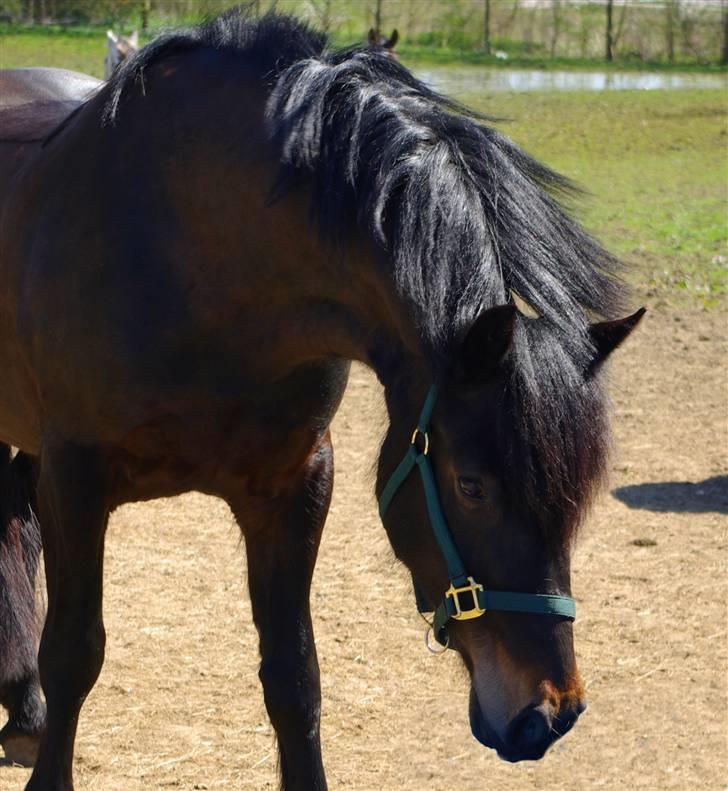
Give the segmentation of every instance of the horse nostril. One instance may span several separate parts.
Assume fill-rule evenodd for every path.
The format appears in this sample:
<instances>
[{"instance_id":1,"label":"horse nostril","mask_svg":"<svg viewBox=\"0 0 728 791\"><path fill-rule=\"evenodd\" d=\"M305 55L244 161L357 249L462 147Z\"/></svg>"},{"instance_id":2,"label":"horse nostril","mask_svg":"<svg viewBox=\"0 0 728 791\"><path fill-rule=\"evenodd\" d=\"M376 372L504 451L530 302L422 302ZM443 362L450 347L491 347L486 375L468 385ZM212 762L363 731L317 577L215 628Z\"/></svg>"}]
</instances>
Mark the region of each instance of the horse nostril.
<instances>
[{"instance_id":1,"label":"horse nostril","mask_svg":"<svg viewBox=\"0 0 728 791\"><path fill-rule=\"evenodd\" d=\"M586 710L587 706L584 701L578 701L572 710L568 709L557 716L553 723L553 729L558 736L563 736L571 729L578 719L581 714Z\"/></svg>"},{"instance_id":2,"label":"horse nostril","mask_svg":"<svg viewBox=\"0 0 728 791\"><path fill-rule=\"evenodd\" d=\"M550 715L541 708L528 708L521 713L512 724L508 741L511 748L525 758L540 758L553 739L552 734L552 720Z\"/></svg>"}]
</instances>

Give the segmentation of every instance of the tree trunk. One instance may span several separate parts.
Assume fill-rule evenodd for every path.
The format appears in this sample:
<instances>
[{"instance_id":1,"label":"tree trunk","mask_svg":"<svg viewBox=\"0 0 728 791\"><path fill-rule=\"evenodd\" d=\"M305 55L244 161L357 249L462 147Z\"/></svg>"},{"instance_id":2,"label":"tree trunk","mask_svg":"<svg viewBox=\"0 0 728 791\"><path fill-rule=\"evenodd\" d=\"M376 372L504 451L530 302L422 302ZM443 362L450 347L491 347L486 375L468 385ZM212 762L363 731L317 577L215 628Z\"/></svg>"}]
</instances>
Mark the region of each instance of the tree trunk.
<instances>
[{"instance_id":1,"label":"tree trunk","mask_svg":"<svg viewBox=\"0 0 728 791\"><path fill-rule=\"evenodd\" d=\"M673 64L674 60L674 4L673 0L668 0L665 7L666 13L665 25L666 39L666 49L668 62Z\"/></svg>"},{"instance_id":2,"label":"tree trunk","mask_svg":"<svg viewBox=\"0 0 728 791\"><path fill-rule=\"evenodd\" d=\"M506 22L504 27L506 32L509 32L511 27L515 20L518 13L519 7L519 0L514 0L512 10Z\"/></svg>"},{"instance_id":3,"label":"tree trunk","mask_svg":"<svg viewBox=\"0 0 728 791\"><path fill-rule=\"evenodd\" d=\"M490 0L484 0L484 22L483 26L482 49L485 54L490 54L491 50L490 39L490 15L491 7Z\"/></svg>"},{"instance_id":4,"label":"tree trunk","mask_svg":"<svg viewBox=\"0 0 728 791\"><path fill-rule=\"evenodd\" d=\"M142 0L141 15L141 27L142 31L147 31L149 23L149 18L151 11L151 0Z\"/></svg>"},{"instance_id":5,"label":"tree trunk","mask_svg":"<svg viewBox=\"0 0 728 791\"><path fill-rule=\"evenodd\" d=\"M608 62L613 62L613 0L607 0L606 7L606 18L605 55Z\"/></svg>"},{"instance_id":6,"label":"tree trunk","mask_svg":"<svg viewBox=\"0 0 728 791\"><path fill-rule=\"evenodd\" d=\"M612 48L616 51L623 31L628 7L627 3L622 5L617 25L612 40Z\"/></svg>"},{"instance_id":7,"label":"tree trunk","mask_svg":"<svg viewBox=\"0 0 728 791\"><path fill-rule=\"evenodd\" d=\"M722 6L723 16L723 43L721 64L728 65L728 0L723 0Z\"/></svg>"},{"instance_id":8,"label":"tree trunk","mask_svg":"<svg viewBox=\"0 0 728 791\"><path fill-rule=\"evenodd\" d=\"M556 50L561 30L562 15L561 14L561 4L560 0L552 0L552 32L550 48L550 54L551 58L555 57Z\"/></svg>"},{"instance_id":9,"label":"tree trunk","mask_svg":"<svg viewBox=\"0 0 728 791\"><path fill-rule=\"evenodd\" d=\"M382 30L382 21L381 17L382 5L383 0L376 0L375 17L375 25L374 27L376 35L380 37Z\"/></svg>"}]
</instances>

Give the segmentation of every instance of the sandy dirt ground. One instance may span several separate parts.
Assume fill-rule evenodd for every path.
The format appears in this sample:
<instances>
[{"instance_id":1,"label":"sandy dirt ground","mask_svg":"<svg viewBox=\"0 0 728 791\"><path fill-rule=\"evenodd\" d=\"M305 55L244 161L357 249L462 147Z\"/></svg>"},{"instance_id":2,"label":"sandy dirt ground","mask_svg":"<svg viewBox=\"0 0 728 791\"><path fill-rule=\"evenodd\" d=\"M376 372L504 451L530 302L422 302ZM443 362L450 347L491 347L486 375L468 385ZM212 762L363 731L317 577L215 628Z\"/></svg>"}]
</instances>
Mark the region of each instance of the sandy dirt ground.
<instances>
[{"instance_id":1,"label":"sandy dirt ground","mask_svg":"<svg viewBox=\"0 0 728 791\"><path fill-rule=\"evenodd\" d=\"M357 366L334 427L337 470L335 494L314 582L313 605L323 683L322 736L330 787L374 791L491 791L613 789L725 789L727 785L726 567L728 492L725 312L656 304L635 336L615 355L611 372L617 442L611 483L583 531L575 559L573 585L580 615L575 628L580 667L588 688L589 708L575 729L537 764L508 765L473 740L467 724L467 679L456 655L429 656L406 572L396 564L376 514L372 471L384 426L381 393L373 375ZM192 493L181 498L125 507L113 516L108 538L105 609L109 640L104 670L82 713L76 754L76 788L91 791L150 791L154 789L276 789L276 743L264 709L257 674L257 647L245 582L244 556L233 519L223 503ZM0 765L0 790L22 789L29 771Z\"/></svg>"}]
</instances>

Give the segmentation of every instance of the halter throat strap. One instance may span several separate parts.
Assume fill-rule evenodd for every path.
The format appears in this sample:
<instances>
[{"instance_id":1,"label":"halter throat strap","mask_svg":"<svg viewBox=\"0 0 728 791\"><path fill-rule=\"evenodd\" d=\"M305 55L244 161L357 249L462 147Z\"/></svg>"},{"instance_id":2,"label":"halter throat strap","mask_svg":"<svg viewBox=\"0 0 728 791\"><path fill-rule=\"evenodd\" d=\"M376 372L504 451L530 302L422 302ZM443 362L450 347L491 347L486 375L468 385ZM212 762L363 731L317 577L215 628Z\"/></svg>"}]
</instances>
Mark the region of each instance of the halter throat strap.
<instances>
[{"instance_id":1,"label":"halter throat strap","mask_svg":"<svg viewBox=\"0 0 728 791\"><path fill-rule=\"evenodd\" d=\"M432 626L435 639L443 646L448 646L447 623L451 620L467 620L479 617L491 610L556 616L575 620L575 603L572 597L554 595L486 590L467 573L448 526L441 506L435 477L429 456L431 448L429 428L438 392L434 384L429 391L405 456L390 477L379 499L379 512L382 519L399 489L416 467L419 471L430 521L435 537L446 563L450 585L439 605L435 608ZM417 600L419 612L427 612L422 595L418 591Z\"/></svg>"}]
</instances>

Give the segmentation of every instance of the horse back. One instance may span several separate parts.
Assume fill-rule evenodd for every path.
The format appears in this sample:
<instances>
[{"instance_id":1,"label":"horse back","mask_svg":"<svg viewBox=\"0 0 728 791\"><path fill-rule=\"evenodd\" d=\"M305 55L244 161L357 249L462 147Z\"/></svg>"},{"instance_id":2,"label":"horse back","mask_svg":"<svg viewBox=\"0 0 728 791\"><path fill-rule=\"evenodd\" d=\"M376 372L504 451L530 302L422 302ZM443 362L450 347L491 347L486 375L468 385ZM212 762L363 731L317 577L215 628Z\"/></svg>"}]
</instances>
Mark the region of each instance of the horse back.
<instances>
[{"instance_id":1,"label":"horse back","mask_svg":"<svg viewBox=\"0 0 728 791\"><path fill-rule=\"evenodd\" d=\"M39 68L0 70L0 206L12 188L14 177L24 163L39 150L41 142L61 123L96 91L102 83L93 77L61 69Z\"/></svg>"},{"instance_id":2,"label":"horse back","mask_svg":"<svg viewBox=\"0 0 728 791\"><path fill-rule=\"evenodd\" d=\"M25 143L42 140L102 85L101 81L86 75L61 69L36 68L32 69L0 70L0 142Z\"/></svg>"},{"instance_id":3,"label":"horse back","mask_svg":"<svg viewBox=\"0 0 728 791\"><path fill-rule=\"evenodd\" d=\"M88 98L103 82L87 74L56 68L20 68L18 69L0 69L0 107L4 107L36 101L61 101L65 100L82 101Z\"/></svg>"}]
</instances>

